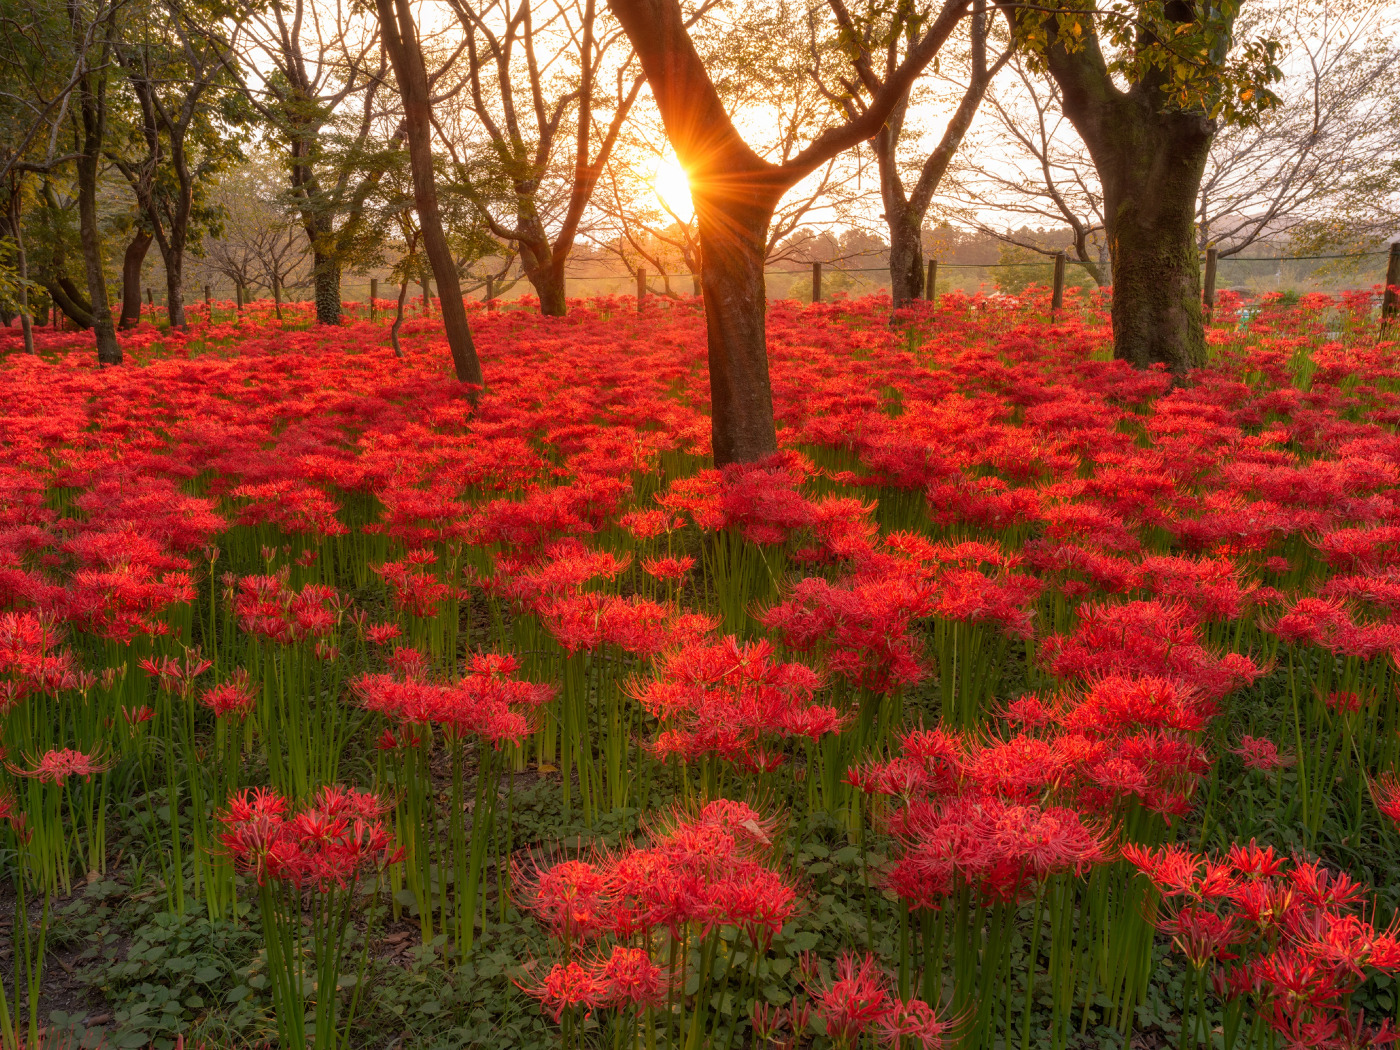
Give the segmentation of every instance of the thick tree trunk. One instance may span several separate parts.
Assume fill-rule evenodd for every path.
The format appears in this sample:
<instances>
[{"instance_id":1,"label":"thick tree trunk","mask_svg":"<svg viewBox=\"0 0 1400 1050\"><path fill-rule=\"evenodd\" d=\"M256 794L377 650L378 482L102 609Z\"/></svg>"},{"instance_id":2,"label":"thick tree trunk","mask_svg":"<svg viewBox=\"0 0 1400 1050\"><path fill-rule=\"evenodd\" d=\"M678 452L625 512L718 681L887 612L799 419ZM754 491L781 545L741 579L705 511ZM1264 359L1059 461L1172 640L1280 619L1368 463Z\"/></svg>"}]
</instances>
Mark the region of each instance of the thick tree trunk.
<instances>
[{"instance_id":1,"label":"thick tree trunk","mask_svg":"<svg viewBox=\"0 0 1400 1050\"><path fill-rule=\"evenodd\" d=\"M409 0L375 0L383 37L401 94L416 208L425 252L438 286L442 320L458 380L469 386L468 397L475 404L484 379L466 315L456 263L446 238L439 210L433 169L431 107L426 69Z\"/></svg>"},{"instance_id":2,"label":"thick tree trunk","mask_svg":"<svg viewBox=\"0 0 1400 1050\"><path fill-rule=\"evenodd\" d=\"M140 322L141 284L142 268L146 254L153 239L151 233L138 228L124 253L122 272L122 306L119 327L124 330L134 327Z\"/></svg>"},{"instance_id":3,"label":"thick tree trunk","mask_svg":"<svg viewBox=\"0 0 1400 1050\"><path fill-rule=\"evenodd\" d=\"M1209 126L1199 117L1170 113L1158 115L1136 133L1122 136L1134 143L1119 153L1118 162L1104 179L1106 224L1112 259L1112 317L1115 357L1141 368L1163 364L1177 377L1206 361L1199 265L1194 232L1195 203L1211 140Z\"/></svg>"},{"instance_id":4,"label":"thick tree trunk","mask_svg":"<svg viewBox=\"0 0 1400 1050\"><path fill-rule=\"evenodd\" d=\"M339 259L316 250L313 254L313 267L314 295L317 323L337 326L342 323L341 297L341 267Z\"/></svg>"},{"instance_id":5,"label":"thick tree trunk","mask_svg":"<svg viewBox=\"0 0 1400 1050\"><path fill-rule=\"evenodd\" d=\"M889 216L888 222L891 239L889 260L892 299L895 309L906 307L922 297L925 278L922 248L921 228L923 216L910 207L900 216Z\"/></svg>"},{"instance_id":6,"label":"thick tree trunk","mask_svg":"<svg viewBox=\"0 0 1400 1050\"><path fill-rule=\"evenodd\" d=\"M730 199L722 206L697 195L695 203L702 250L701 281L706 317L711 402L713 455L716 466L760 460L777 452L766 341L766 288L763 274L766 237L774 208L760 204L739 210Z\"/></svg>"}]
</instances>

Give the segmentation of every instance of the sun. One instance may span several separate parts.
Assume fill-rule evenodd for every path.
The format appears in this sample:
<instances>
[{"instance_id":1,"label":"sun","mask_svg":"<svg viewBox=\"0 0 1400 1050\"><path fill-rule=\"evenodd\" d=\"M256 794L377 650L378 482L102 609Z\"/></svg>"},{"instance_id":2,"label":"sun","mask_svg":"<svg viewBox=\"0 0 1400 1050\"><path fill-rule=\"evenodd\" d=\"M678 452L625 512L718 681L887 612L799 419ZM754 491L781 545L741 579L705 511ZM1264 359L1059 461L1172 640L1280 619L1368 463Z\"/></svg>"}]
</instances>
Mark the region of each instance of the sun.
<instances>
[{"instance_id":1,"label":"sun","mask_svg":"<svg viewBox=\"0 0 1400 1050\"><path fill-rule=\"evenodd\" d=\"M670 157L659 161L652 177L653 188L660 202L672 213L682 220L689 219L694 212L690 194L688 177L684 169L674 158Z\"/></svg>"}]
</instances>

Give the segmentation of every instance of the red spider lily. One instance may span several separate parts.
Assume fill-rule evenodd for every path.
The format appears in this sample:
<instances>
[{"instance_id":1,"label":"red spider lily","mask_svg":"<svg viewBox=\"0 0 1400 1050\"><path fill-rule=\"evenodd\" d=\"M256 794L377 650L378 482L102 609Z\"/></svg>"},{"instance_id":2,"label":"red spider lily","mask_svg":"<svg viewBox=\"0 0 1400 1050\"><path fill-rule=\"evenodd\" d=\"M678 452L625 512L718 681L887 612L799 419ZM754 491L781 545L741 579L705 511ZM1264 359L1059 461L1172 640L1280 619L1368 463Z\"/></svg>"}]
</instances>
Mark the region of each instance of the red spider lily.
<instances>
[{"instance_id":1,"label":"red spider lily","mask_svg":"<svg viewBox=\"0 0 1400 1050\"><path fill-rule=\"evenodd\" d=\"M246 669L238 667L227 680L205 690L200 701L218 717L232 716L240 719L246 717L254 708L259 688L253 685Z\"/></svg>"},{"instance_id":2,"label":"red spider lily","mask_svg":"<svg viewBox=\"0 0 1400 1050\"><path fill-rule=\"evenodd\" d=\"M540 1000L541 1008L559 1023L565 1010L582 1007L586 1016L605 1001L608 989L604 981L592 969L575 962L555 964L538 985L517 984L525 993Z\"/></svg>"},{"instance_id":3,"label":"red spider lily","mask_svg":"<svg viewBox=\"0 0 1400 1050\"><path fill-rule=\"evenodd\" d=\"M1371 783L1371 793L1378 810L1396 824L1400 826L1400 781L1395 774L1387 771Z\"/></svg>"},{"instance_id":4,"label":"red spider lily","mask_svg":"<svg viewBox=\"0 0 1400 1050\"><path fill-rule=\"evenodd\" d=\"M149 658L141 660L138 666L149 675L157 679L161 689L176 693L186 694L194 688L194 679L213 667L213 662L203 657L196 648L187 652L183 660L166 657L158 660Z\"/></svg>"},{"instance_id":5,"label":"red spider lily","mask_svg":"<svg viewBox=\"0 0 1400 1050\"><path fill-rule=\"evenodd\" d=\"M643 562L643 568L646 573L659 580L670 582L678 582L686 576L695 565L695 558L688 556L648 559Z\"/></svg>"},{"instance_id":6,"label":"red spider lily","mask_svg":"<svg viewBox=\"0 0 1400 1050\"><path fill-rule=\"evenodd\" d=\"M31 768L23 768L7 762L6 767L13 775L35 779L41 783L64 784L69 777L77 776L87 780L110 769L110 763L103 763L95 753L91 755L71 749L53 749L33 760Z\"/></svg>"},{"instance_id":7,"label":"red spider lily","mask_svg":"<svg viewBox=\"0 0 1400 1050\"><path fill-rule=\"evenodd\" d=\"M349 788L330 786L321 789L309 805L293 813L284 797L268 789L252 789L232 798L219 818L223 824L222 845L235 864L262 884L266 880L285 881L325 892L332 887L344 888L369 870L380 870L398 862L403 855L382 823L383 803L375 796Z\"/></svg>"},{"instance_id":8,"label":"red spider lily","mask_svg":"<svg viewBox=\"0 0 1400 1050\"><path fill-rule=\"evenodd\" d=\"M1252 737L1246 734L1242 736L1239 747L1232 749L1232 753L1239 755L1247 769L1267 772L1291 764L1289 758L1281 754L1274 742L1265 738Z\"/></svg>"}]
</instances>

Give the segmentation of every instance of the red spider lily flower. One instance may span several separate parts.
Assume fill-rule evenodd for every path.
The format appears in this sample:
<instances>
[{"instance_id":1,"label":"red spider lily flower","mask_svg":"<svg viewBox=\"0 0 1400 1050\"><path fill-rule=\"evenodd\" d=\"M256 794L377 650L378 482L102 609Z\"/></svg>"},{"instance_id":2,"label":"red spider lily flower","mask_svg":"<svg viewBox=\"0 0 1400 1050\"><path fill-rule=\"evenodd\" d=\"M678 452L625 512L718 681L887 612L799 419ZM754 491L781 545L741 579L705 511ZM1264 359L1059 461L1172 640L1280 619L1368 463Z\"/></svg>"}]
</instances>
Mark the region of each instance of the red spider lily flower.
<instances>
[{"instance_id":1,"label":"red spider lily flower","mask_svg":"<svg viewBox=\"0 0 1400 1050\"><path fill-rule=\"evenodd\" d=\"M543 1011L551 1015L555 1023L559 1023L565 1010L583 1007L586 1016L607 999L608 990L605 981L589 968L576 962L555 964L539 985L528 985L517 982L517 986L528 995L539 1000Z\"/></svg>"},{"instance_id":2,"label":"red spider lily flower","mask_svg":"<svg viewBox=\"0 0 1400 1050\"><path fill-rule=\"evenodd\" d=\"M6 767L16 776L36 779L41 783L64 784L70 776L77 776L90 781L93 776L105 772L111 764L101 762L96 754L90 755L71 749L54 749L44 754L35 762L32 768L25 769L6 762Z\"/></svg>"},{"instance_id":3,"label":"red spider lily flower","mask_svg":"<svg viewBox=\"0 0 1400 1050\"><path fill-rule=\"evenodd\" d=\"M1400 781L1394 773L1387 771L1370 783L1371 795L1379 811L1393 822L1400 826Z\"/></svg>"},{"instance_id":4,"label":"red spider lily flower","mask_svg":"<svg viewBox=\"0 0 1400 1050\"><path fill-rule=\"evenodd\" d=\"M657 1006L664 1002L670 979L668 971L654 962L645 949L615 946L610 954L595 965L593 969L602 986L602 999L614 1005L640 1009Z\"/></svg>"},{"instance_id":5,"label":"red spider lily flower","mask_svg":"<svg viewBox=\"0 0 1400 1050\"><path fill-rule=\"evenodd\" d=\"M1241 935L1232 916L1223 916L1199 907L1189 906L1159 922L1158 927L1168 935L1194 968L1200 970L1213 960L1232 958L1224 950L1240 941Z\"/></svg>"},{"instance_id":6,"label":"red spider lily flower","mask_svg":"<svg viewBox=\"0 0 1400 1050\"><path fill-rule=\"evenodd\" d=\"M233 716L240 719L246 717L253 709L259 689L252 684L247 670L239 667L230 676L228 680L206 689L201 698L201 702L213 712L216 717Z\"/></svg>"},{"instance_id":7,"label":"red spider lily flower","mask_svg":"<svg viewBox=\"0 0 1400 1050\"><path fill-rule=\"evenodd\" d=\"M678 582L686 576L695 565L695 558L688 556L647 559L642 562L643 571L659 580L670 582Z\"/></svg>"},{"instance_id":8,"label":"red spider lily flower","mask_svg":"<svg viewBox=\"0 0 1400 1050\"><path fill-rule=\"evenodd\" d=\"M377 645L384 645L401 636L401 629L397 623L384 623L382 624L374 624L367 627L365 633L368 640Z\"/></svg>"},{"instance_id":9,"label":"red spider lily flower","mask_svg":"<svg viewBox=\"0 0 1400 1050\"><path fill-rule=\"evenodd\" d=\"M889 1012L875 1022L876 1031L882 1042L897 1050L907 1047L917 1047L926 1050L938 1050L955 1042L959 1034L960 1025L957 1020L940 1015L932 1006L922 1000L913 999L905 1001L895 1000Z\"/></svg>"},{"instance_id":10,"label":"red spider lily flower","mask_svg":"<svg viewBox=\"0 0 1400 1050\"><path fill-rule=\"evenodd\" d=\"M852 1046L868 1030L889 1018L899 1000L891 991L888 979L872 955L857 956L848 952L840 956L835 964L831 984L820 982L814 959L803 959L804 981L828 1036L839 1041L842 1046Z\"/></svg>"},{"instance_id":11,"label":"red spider lily flower","mask_svg":"<svg viewBox=\"0 0 1400 1050\"><path fill-rule=\"evenodd\" d=\"M1241 758L1246 769L1267 772L1292 764L1291 759L1280 753L1275 743L1267 738L1258 738L1246 734L1241 737L1240 747L1230 750Z\"/></svg>"},{"instance_id":12,"label":"red spider lily flower","mask_svg":"<svg viewBox=\"0 0 1400 1050\"><path fill-rule=\"evenodd\" d=\"M133 728L138 725L151 720L155 717L155 711L147 705L142 705L136 708L122 706L122 717L129 727Z\"/></svg>"},{"instance_id":13,"label":"red spider lily flower","mask_svg":"<svg viewBox=\"0 0 1400 1050\"><path fill-rule=\"evenodd\" d=\"M148 658L141 660L139 665L142 670L158 680L161 689L177 693L185 694L193 688L195 678L213 667L213 662L202 657L198 649L188 650L182 661L168 656L158 659Z\"/></svg>"}]
</instances>

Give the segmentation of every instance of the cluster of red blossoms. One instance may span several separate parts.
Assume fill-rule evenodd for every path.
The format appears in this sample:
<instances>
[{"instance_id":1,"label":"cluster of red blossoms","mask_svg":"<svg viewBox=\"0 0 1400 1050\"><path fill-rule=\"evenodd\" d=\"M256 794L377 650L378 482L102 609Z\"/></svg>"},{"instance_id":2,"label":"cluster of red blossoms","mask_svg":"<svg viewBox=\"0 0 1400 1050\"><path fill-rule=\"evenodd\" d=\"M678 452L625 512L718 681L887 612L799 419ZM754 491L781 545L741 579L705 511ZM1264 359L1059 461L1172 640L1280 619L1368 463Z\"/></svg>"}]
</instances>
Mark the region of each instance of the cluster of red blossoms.
<instances>
[{"instance_id":1,"label":"cluster of red blossoms","mask_svg":"<svg viewBox=\"0 0 1400 1050\"><path fill-rule=\"evenodd\" d=\"M808 992L827 1033L843 1049L856 1047L867 1033L875 1035L880 1044L899 1050L936 1050L954 1042L958 1032L957 1019L944 1016L923 1000L899 998L890 979L872 955L857 956L847 952L838 958L829 983L821 979L817 961L809 954L802 959L802 969Z\"/></svg>"},{"instance_id":2,"label":"cluster of red blossoms","mask_svg":"<svg viewBox=\"0 0 1400 1050\"><path fill-rule=\"evenodd\" d=\"M498 746L506 742L517 743L536 727L539 708L553 697L553 687L515 679L520 664L510 655L477 654L470 658L464 673L452 684L429 680L431 664L427 656L413 648L397 647L390 659L391 672L363 674L352 683L352 689L362 706L411 731L414 726L438 726L451 740L477 736ZM389 733L388 746L397 746L395 738Z\"/></svg>"},{"instance_id":3,"label":"cluster of red blossoms","mask_svg":"<svg viewBox=\"0 0 1400 1050\"><path fill-rule=\"evenodd\" d=\"M352 885L368 872L381 870L401 860L402 852L383 819L387 808L378 796L352 788L328 786L321 788L309 804L294 810L285 797L270 789L249 789L231 799L219 818L224 828L221 838L222 847L238 868L261 884L271 879L323 891Z\"/></svg>"},{"instance_id":4,"label":"cluster of red blossoms","mask_svg":"<svg viewBox=\"0 0 1400 1050\"><path fill-rule=\"evenodd\" d=\"M1168 903L1158 924L1195 970L1209 969L1215 993L1224 999L1248 998L1289 1045L1336 1048L1383 1045L1397 1040L1389 1019L1368 1030L1363 1015L1351 1013L1351 995L1367 980L1378 974L1393 978L1400 970L1400 944L1392 929L1378 930L1355 911L1367 903L1368 890L1341 873L1330 871L1317 862L1282 857L1252 841L1246 846L1233 846L1225 857L1200 856L1176 845L1153 850L1127 845L1121 851L1154 885Z\"/></svg>"},{"instance_id":5,"label":"cluster of red blossoms","mask_svg":"<svg viewBox=\"0 0 1400 1050\"><path fill-rule=\"evenodd\" d=\"M520 899L566 945L606 937L622 940L663 928L679 940L691 927L702 937L721 927L734 927L755 943L766 943L798 907L796 889L771 861L773 823L744 803L722 800L709 803L694 815L675 814L654 828L647 847L631 846L595 861L565 860L548 866L533 864L516 872Z\"/></svg>"}]
</instances>

